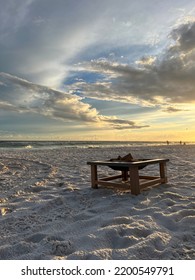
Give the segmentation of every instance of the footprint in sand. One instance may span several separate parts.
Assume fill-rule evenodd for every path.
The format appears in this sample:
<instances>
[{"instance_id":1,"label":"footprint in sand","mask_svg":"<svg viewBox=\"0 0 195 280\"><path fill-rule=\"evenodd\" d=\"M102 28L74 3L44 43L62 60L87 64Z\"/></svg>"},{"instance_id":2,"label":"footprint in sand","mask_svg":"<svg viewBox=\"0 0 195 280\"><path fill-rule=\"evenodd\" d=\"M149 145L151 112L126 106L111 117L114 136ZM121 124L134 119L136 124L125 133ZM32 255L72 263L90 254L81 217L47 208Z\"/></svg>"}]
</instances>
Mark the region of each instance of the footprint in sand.
<instances>
[{"instance_id":1,"label":"footprint in sand","mask_svg":"<svg viewBox=\"0 0 195 280\"><path fill-rule=\"evenodd\" d=\"M74 247L72 243L69 241L55 241L52 247L52 253L55 255L61 256L65 255L69 255L69 254L73 253L74 249L73 247Z\"/></svg>"},{"instance_id":2,"label":"footprint in sand","mask_svg":"<svg viewBox=\"0 0 195 280\"><path fill-rule=\"evenodd\" d=\"M74 244L69 240L59 240L59 238L52 237L48 237L43 240L44 241L44 245L49 248L50 252L52 255L61 256L65 256L69 255L75 251L74 248Z\"/></svg>"}]
</instances>

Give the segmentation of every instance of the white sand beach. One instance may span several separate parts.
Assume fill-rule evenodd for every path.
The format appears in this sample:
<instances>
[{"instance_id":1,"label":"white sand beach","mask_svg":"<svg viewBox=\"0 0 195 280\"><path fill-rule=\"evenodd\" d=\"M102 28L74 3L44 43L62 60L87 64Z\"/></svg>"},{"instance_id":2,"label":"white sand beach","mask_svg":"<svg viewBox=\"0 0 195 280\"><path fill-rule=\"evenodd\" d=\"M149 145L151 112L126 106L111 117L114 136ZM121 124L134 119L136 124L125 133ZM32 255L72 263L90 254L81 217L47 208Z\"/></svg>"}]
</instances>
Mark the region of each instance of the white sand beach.
<instances>
[{"instance_id":1,"label":"white sand beach","mask_svg":"<svg viewBox=\"0 0 195 280\"><path fill-rule=\"evenodd\" d=\"M43 149L15 149L11 150L1 149L0 154L0 260L13 259L40 259L44 260L55 259L85 260L106 259L195 259L195 145L164 145L160 146L132 147L73 148ZM90 166L85 163L91 160L103 160L127 154L129 151L137 158L169 158L168 169L168 183L142 191L140 195L134 196L129 192L124 192L102 188L96 190L90 187ZM153 166L144 168L150 174L154 174L159 166ZM100 167L101 172L111 174L113 170Z\"/></svg>"}]
</instances>

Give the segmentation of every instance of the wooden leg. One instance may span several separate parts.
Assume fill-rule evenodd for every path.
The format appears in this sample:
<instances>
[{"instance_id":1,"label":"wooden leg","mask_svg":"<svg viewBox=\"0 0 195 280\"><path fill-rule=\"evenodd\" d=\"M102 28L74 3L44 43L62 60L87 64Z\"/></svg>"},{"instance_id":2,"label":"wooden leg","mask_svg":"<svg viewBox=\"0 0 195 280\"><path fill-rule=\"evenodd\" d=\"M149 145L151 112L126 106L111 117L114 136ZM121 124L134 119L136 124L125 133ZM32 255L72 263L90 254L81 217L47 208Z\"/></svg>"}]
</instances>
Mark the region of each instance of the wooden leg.
<instances>
[{"instance_id":1,"label":"wooden leg","mask_svg":"<svg viewBox=\"0 0 195 280\"><path fill-rule=\"evenodd\" d=\"M135 195L141 194L140 193L139 177L139 174L138 167L134 166L135 167L130 167L130 179L131 193Z\"/></svg>"},{"instance_id":2,"label":"wooden leg","mask_svg":"<svg viewBox=\"0 0 195 280\"><path fill-rule=\"evenodd\" d=\"M97 175L97 165L91 165L91 187L94 188L98 188L97 181L98 176Z\"/></svg>"},{"instance_id":3,"label":"wooden leg","mask_svg":"<svg viewBox=\"0 0 195 280\"><path fill-rule=\"evenodd\" d=\"M122 179L123 181L127 181L128 179L128 171L122 171Z\"/></svg>"},{"instance_id":4,"label":"wooden leg","mask_svg":"<svg viewBox=\"0 0 195 280\"><path fill-rule=\"evenodd\" d=\"M167 173L166 162L161 162L163 163L159 163L160 171L161 182L163 183L167 183Z\"/></svg>"}]
</instances>

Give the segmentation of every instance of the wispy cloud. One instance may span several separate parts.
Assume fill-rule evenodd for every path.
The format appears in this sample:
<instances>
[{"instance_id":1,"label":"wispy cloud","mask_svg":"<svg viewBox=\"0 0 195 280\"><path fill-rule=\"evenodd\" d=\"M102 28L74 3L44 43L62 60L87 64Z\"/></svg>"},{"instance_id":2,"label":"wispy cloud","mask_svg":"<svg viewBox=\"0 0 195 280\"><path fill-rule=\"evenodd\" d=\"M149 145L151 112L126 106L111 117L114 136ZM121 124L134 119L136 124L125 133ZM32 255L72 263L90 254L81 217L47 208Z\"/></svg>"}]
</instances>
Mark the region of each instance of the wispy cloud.
<instances>
[{"instance_id":1,"label":"wispy cloud","mask_svg":"<svg viewBox=\"0 0 195 280\"><path fill-rule=\"evenodd\" d=\"M164 108L163 111L169 113L174 113L179 112L186 111L188 110L181 109L171 106Z\"/></svg>"},{"instance_id":2,"label":"wispy cloud","mask_svg":"<svg viewBox=\"0 0 195 280\"><path fill-rule=\"evenodd\" d=\"M145 125L139 125L134 122L118 118L114 116L104 116L100 114L95 108L93 108L88 104L84 103L80 97L64 92L55 90L51 88L32 83L28 81L12 75L5 73L0 73L0 90L0 108L6 110L22 113L31 112L43 115L64 121L76 121L82 123L91 124L105 127L105 126L114 128L119 129L132 129L145 127Z\"/></svg>"},{"instance_id":3,"label":"wispy cloud","mask_svg":"<svg viewBox=\"0 0 195 280\"><path fill-rule=\"evenodd\" d=\"M82 51L87 46L95 42L96 38L96 25L98 29L100 20L98 11L103 13L103 5L95 4L88 0L79 1L49 0L45 1L27 0L26 1L20 0L1 0L0 21L0 61L1 59L0 71L11 73L29 80L35 83L39 83L47 86L58 87L67 75L69 67L69 61ZM89 20L92 23L89 25ZM97 11L95 11L97 5Z\"/></svg>"},{"instance_id":4,"label":"wispy cloud","mask_svg":"<svg viewBox=\"0 0 195 280\"><path fill-rule=\"evenodd\" d=\"M159 25L162 26L161 35L167 29L163 27L169 23L167 12L170 16L172 14L166 5L162 5L161 10L166 10L166 19L161 15L158 19L158 24L154 26L151 16L151 12L158 13L159 9L158 5L154 5L153 1L134 1L124 0L120 1L116 0L95 1L87 0L55 0L44 0L40 1L34 0L0 0L1 7L0 12L0 61L1 59L0 71L11 73L37 83L52 87L58 87L68 75L70 66L73 61L82 59L81 55L86 56L87 49L93 48L92 57L95 57L98 52L105 50L112 50L114 45L117 48L126 47L133 45L152 45L159 40ZM137 16L143 13L145 21L143 33L143 17ZM173 21L172 16L169 21ZM154 18L157 20L157 14Z\"/></svg>"}]
</instances>

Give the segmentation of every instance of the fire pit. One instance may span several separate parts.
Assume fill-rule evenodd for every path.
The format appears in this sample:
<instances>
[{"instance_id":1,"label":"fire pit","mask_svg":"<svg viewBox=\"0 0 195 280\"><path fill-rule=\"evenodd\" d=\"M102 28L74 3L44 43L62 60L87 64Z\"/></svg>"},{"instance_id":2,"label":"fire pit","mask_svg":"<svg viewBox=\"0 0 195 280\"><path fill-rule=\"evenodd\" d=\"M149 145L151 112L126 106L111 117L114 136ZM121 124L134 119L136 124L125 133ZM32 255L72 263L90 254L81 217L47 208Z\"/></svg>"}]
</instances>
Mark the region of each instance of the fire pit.
<instances>
[{"instance_id":1,"label":"fire pit","mask_svg":"<svg viewBox=\"0 0 195 280\"><path fill-rule=\"evenodd\" d=\"M118 158L108 160L109 163L109 161L112 162L120 163L123 162L136 162L148 160L149 159L134 159L132 155L130 154L132 153L130 153L123 157L119 156L118 157ZM114 170L123 171L127 171L130 169L127 167L123 167L119 165L113 166L114 165L110 166L108 163L108 167L109 167ZM138 169L140 170L147 166L147 164L142 163L144 164L139 165Z\"/></svg>"}]
</instances>

